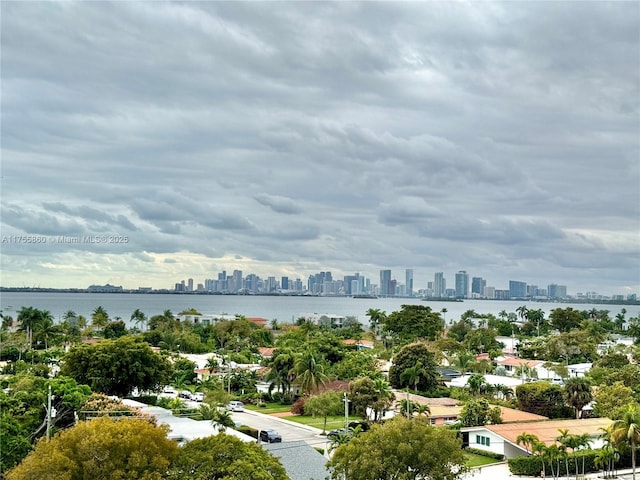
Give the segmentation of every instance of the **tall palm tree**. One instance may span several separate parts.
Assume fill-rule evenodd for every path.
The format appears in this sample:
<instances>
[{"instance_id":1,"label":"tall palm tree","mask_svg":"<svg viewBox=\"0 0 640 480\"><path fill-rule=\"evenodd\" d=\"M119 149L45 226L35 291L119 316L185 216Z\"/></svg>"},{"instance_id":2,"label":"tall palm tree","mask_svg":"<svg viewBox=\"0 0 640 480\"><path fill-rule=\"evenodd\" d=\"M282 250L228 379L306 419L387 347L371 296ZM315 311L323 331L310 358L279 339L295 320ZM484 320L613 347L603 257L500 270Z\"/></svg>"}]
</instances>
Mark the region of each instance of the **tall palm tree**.
<instances>
[{"instance_id":1,"label":"tall palm tree","mask_svg":"<svg viewBox=\"0 0 640 480\"><path fill-rule=\"evenodd\" d=\"M396 395L393 392L391 387L387 381L381 378L377 378L373 380L372 388L372 392L375 396L375 401L372 402L371 406L374 411L374 420L377 421L381 420L385 411L392 405Z\"/></svg>"},{"instance_id":2,"label":"tall palm tree","mask_svg":"<svg viewBox=\"0 0 640 480\"><path fill-rule=\"evenodd\" d=\"M306 351L295 358L293 369L297 376L296 380L300 385L302 392L307 393L311 393L315 392L328 381L328 377L324 372L324 367L316 358L313 353L309 351Z\"/></svg>"},{"instance_id":3,"label":"tall palm tree","mask_svg":"<svg viewBox=\"0 0 640 480\"><path fill-rule=\"evenodd\" d=\"M638 444L640 441L640 411L637 406L629 406L625 412L621 419L614 421L610 428L610 436L612 444L618 447L627 445L631 448L632 460L632 479L636 480L636 452Z\"/></svg>"},{"instance_id":4,"label":"tall palm tree","mask_svg":"<svg viewBox=\"0 0 640 480\"><path fill-rule=\"evenodd\" d=\"M147 321L147 317L146 316L140 309L136 308L131 315L130 320L132 321L137 325L142 324L142 328L143 327L141 331L144 331L144 328Z\"/></svg>"},{"instance_id":5,"label":"tall palm tree","mask_svg":"<svg viewBox=\"0 0 640 480\"><path fill-rule=\"evenodd\" d=\"M569 466L567 449L572 448L573 442L572 436L567 429L558 429L560 435L555 439L559 444L559 448L562 455L565 461L566 472L567 478L569 475Z\"/></svg>"},{"instance_id":6,"label":"tall palm tree","mask_svg":"<svg viewBox=\"0 0 640 480\"><path fill-rule=\"evenodd\" d=\"M370 319L370 330L377 334L379 333L379 327L381 322L386 316L386 312L379 309L369 308L366 314Z\"/></svg>"},{"instance_id":7,"label":"tall palm tree","mask_svg":"<svg viewBox=\"0 0 640 480\"><path fill-rule=\"evenodd\" d=\"M590 384L588 380L582 377L574 377L565 381L564 390L565 398L566 402L574 408L576 412L576 419L580 419L582 408L593 400L593 396Z\"/></svg>"},{"instance_id":8,"label":"tall palm tree","mask_svg":"<svg viewBox=\"0 0 640 480\"><path fill-rule=\"evenodd\" d=\"M105 309L101 306L97 306L94 310L91 315L92 320L92 324L94 327L103 328L108 324L109 320L109 316Z\"/></svg>"},{"instance_id":9,"label":"tall palm tree","mask_svg":"<svg viewBox=\"0 0 640 480\"><path fill-rule=\"evenodd\" d=\"M27 344L29 349L32 348L33 342L33 331L36 326L40 322L41 318L39 310L32 307L23 307L18 311L17 320L20 325L19 330L25 331L27 339Z\"/></svg>"},{"instance_id":10,"label":"tall palm tree","mask_svg":"<svg viewBox=\"0 0 640 480\"><path fill-rule=\"evenodd\" d=\"M542 470L543 478L547 477L546 476L546 466L547 448L544 442L534 441L531 447L532 454L541 456ZM536 435L531 435L534 437Z\"/></svg>"}]
</instances>

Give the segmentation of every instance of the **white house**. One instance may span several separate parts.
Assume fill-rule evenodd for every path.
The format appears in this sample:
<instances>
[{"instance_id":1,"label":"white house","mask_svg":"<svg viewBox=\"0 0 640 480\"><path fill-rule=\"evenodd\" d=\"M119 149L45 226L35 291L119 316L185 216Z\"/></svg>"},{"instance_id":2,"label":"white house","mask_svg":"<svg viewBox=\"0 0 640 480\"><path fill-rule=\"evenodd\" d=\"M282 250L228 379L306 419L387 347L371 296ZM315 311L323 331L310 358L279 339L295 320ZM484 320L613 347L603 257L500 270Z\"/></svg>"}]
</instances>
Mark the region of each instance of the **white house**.
<instances>
[{"instance_id":1,"label":"white house","mask_svg":"<svg viewBox=\"0 0 640 480\"><path fill-rule=\"evenodd\" d=\"M463 436L463 445L504 455L507 459L531 454L527 450L527 446L517 444L517 437L524 433L535 435L539 441L548 446L556 443L556 438L560 435L559 430L568 430L569 434L588 434L590 439L590 448L600 448L603 444L602 436L603 429L611 424L612 420L605 418L591 418L576 420L556 420L529 422L511 423L460 428Z\"/></svg>"}]
</instances>

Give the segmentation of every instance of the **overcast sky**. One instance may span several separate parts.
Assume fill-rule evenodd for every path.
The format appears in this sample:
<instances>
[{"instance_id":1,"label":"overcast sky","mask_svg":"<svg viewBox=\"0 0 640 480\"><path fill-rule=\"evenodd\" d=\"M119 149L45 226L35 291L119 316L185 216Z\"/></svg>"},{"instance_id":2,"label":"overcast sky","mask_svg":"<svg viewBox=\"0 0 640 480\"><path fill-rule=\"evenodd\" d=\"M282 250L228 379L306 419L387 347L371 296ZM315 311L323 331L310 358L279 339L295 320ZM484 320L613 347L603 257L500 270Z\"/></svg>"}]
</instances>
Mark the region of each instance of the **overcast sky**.
<instances>
[{"instance_id":1,"label":"overcast sky","mask_svg":"<svg viewBox=\"0 0 640 480\"><path fill-rule=\"evenodd\" d=\"M330 269L335 279L358 271L379 283L379 269L392 269L393 277L404 284L404 268L414 268L415 288L424 288L436 271L444 271L450 286L458 269L486 279L488 285L507 289L509 279L540 285L567 284L569 292L640 293L640 2L419 2L415 3L151 2L3 2L2 7L2 286L81 287L97 284L167 288L190 276L200 283L223 270L307 279L309 274ZM62 244L54 240L59 236L127 236L126 244ZM45 244L18 243L10 235L45 236Z\"/></svg>"}]
</instances>

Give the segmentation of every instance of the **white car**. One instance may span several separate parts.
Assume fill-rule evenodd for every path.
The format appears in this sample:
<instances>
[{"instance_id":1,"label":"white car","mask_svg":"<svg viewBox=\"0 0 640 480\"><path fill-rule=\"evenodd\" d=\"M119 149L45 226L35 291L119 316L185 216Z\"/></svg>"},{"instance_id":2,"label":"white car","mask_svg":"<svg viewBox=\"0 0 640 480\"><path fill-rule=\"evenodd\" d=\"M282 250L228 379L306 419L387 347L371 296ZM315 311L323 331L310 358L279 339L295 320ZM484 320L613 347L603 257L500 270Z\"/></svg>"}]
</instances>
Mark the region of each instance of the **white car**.
<instances>
[{"instance_id":1,"label":"white car","mask_svg":"<svg viewBox=\"0 0 640 480\"><path fill-rule=\"evenodd\" d=\"M204 398L204 393L200 392L196 392L191 395L191 400L194 401L199 402L203 402Z\"/></svg>"},{"instance_id":2,"label":"white car","mask_svg":"<svg viewBox=\"0 0 640 480\"><path fill-rule=\"evenodd\" d=\"M237 401L232 401L226 406L227 410L229 410L233 412L244 412L244 406L243 402Z\"/></svg>"},{"instance_id":3,"label":"white car","mask_svg":"<svg viewBox=\"0 0 640 480\"><path fill-rule=\"evenodd\" d=\"M168 385L164 387L163 392L164 393L170 394L174 394L176 393L174 388L172 386Z\"/></svg>"}]
</instances>

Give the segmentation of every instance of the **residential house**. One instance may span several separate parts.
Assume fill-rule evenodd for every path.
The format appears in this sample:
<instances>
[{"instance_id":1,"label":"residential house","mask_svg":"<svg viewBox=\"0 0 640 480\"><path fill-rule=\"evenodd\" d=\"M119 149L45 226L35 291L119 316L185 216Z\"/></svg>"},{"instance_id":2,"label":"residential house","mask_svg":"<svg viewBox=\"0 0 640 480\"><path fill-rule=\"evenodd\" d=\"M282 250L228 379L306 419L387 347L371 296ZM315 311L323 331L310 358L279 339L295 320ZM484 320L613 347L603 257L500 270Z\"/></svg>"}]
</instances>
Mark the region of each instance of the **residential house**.
<instances>
[{"instance_id":1,"label":"residential house","mask_svg":"<svg viewBox=\"0 0 640 480\"><path fill-rule=\"evenodd\" d=\"M291 441L293 442L263 444L263 448L279 459L285 470L288 477L292 480L324 480L330 478L330 472L326 467L327 459L312 447L303 441Z\"/></svg>"},{"instance_id":2,"label":"residential house","mask_svg":"<svg viewBox=\"0 0 640 480\"><path fill-rule=\"evenodd\" d=\"M555 420L513 423L509 423L461 428L463 439L463 445L504 455L506 459L529 455L525 446L517 444L517 437L524 433L535 435L539 440L548 446L556 443L556 438L560 435L559 430L566 430L571 434L581 435L586 434L590 437L590 448L599 448L604 444L601 437L604 428L608 427L613 421L606 418L590 418L577 420Z\"/></svg>"}]
</instances>

